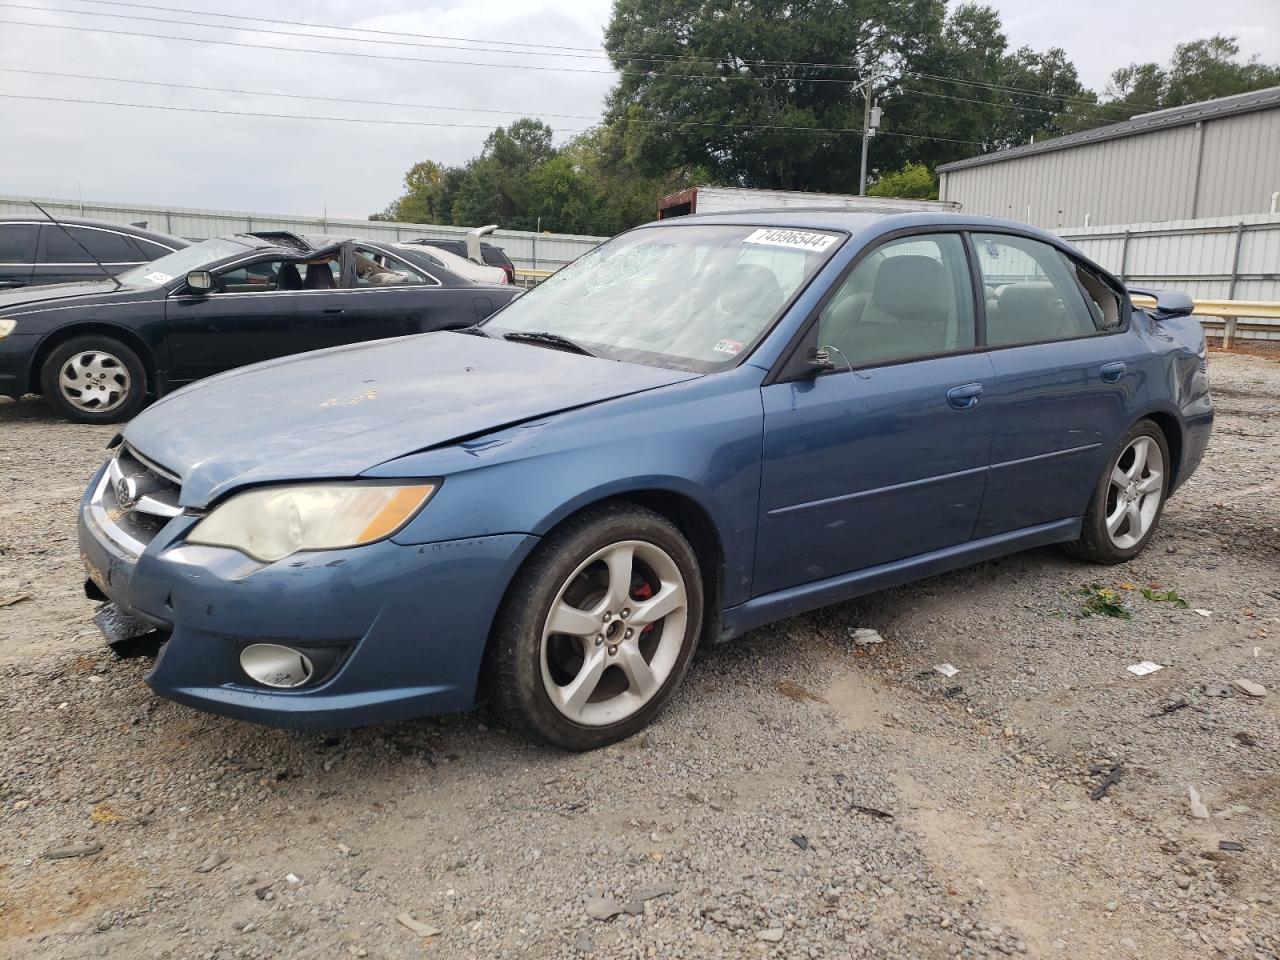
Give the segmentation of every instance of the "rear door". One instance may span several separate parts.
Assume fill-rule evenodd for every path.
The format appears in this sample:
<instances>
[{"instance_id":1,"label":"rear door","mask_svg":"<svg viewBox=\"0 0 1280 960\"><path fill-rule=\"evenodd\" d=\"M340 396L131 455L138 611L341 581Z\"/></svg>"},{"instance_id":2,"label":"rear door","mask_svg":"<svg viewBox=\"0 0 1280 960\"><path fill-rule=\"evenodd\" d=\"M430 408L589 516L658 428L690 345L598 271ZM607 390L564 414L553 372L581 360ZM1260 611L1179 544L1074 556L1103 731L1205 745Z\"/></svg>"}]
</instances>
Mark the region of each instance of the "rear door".
<instances>
[{"instance_id":1,"label":"rear door","mask_svg":"<svg viewBox=\"0 0 1280 960\"><path fill-rule=\"evenodd\" d=\"M758 595L965 543L970 539L983 496L994 413L992 401L995 380L991 363L978 344L973 287L964 244L960 233L930 233L892 239L862 259L828 297L802 351L825 348L835 369L822 375L769 384L762 388L765 424L760 511L753 592Z\"/></svg>"},{"instance_id":2,"label":"rear door","mask_svg":"<svg viewBox=\"0 0 1280 960\"><path fill-rule=\"evenodd\" d=\"M31 280L37 247L40 225L33 223L0 223L0 289L21 287L29 284Z\"/></svg>"},{"instance_id":3,"label":"rear door","mask_svg":"<svg viewBox=\"0 0 1280 960\"><path fill-rule=\"evenodd\" d=\"M1125 297L1103 286L1097 294L1102 304L1084 296L1082 268L1050 244L1015 234L975 233L971 239L986 293L986 338L997 378L990 475L975 538L1082 515L1108 456L1126 427L1138 373L1136 351L1129 327Z\"/></svg>"}]
</instances>

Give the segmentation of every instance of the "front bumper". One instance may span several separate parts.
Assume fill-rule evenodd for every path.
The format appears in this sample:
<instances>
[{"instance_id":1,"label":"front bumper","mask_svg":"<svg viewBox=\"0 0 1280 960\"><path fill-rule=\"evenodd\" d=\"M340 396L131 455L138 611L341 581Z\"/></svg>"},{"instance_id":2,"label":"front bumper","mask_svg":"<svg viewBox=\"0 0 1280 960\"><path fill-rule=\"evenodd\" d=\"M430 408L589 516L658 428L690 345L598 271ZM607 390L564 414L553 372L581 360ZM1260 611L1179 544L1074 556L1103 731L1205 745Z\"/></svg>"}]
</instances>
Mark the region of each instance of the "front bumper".
<instances>
[{"instance_id":1,"label":"front bumper","mask_svg":"<svg viewBox=\"0 0 1280 960\"><path fill-rule=\"evenodd\" d=\"M87 573L97 588L120 608L170 634L146 682L161 696L212 712L269 725L306 729L356 726L466 709L473 704L479 670L492 620L511 578L538 538L517 533L411 546L387 540L359 548L303 553L266 565L228 549L187 544L184 537L198 518L184 515L171 519L147 545L126 544L91 498L103 476L100 470L82 501L78 526L79 545ZM255 684L239 669L239 651L256 642L341 647L343 656L331 674L313 686L278 691Z\"/></svg>"},{"instance_id":2,"label":"front bumper","mask_svg":"<svg viewBox=\"0 0 1280 960\"><path fill-rule=\"evenodd\" d=\"M32 359L41 339L40 335L12 333L8 336L0 338L0 396L20 397L28 392Z\"/></svg>"}]
</instances>

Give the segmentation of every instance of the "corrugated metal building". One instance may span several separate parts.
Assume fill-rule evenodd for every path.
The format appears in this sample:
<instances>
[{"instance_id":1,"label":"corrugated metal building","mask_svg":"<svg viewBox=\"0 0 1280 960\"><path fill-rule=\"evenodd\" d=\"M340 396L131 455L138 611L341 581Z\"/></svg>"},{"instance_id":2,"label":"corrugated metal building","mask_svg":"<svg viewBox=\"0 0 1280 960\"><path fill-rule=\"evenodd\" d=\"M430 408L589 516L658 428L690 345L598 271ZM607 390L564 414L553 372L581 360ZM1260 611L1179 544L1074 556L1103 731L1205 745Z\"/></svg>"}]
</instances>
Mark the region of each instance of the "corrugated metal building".
<instances>
[{"instance_id":1,"label":"corrugated metal building","mask_svg":"<svg viewBox=\"0 0 1280 960\"><path fill-rule=\"evenodd\" d=\"M1140 115L1126 121L940 166L940 198L960 202L966 212L1007 217L1050 229L1111 224L1195 219L1269 212L1280 187L1280 86L1268 89Z\"/></svg>"}]
</instances>

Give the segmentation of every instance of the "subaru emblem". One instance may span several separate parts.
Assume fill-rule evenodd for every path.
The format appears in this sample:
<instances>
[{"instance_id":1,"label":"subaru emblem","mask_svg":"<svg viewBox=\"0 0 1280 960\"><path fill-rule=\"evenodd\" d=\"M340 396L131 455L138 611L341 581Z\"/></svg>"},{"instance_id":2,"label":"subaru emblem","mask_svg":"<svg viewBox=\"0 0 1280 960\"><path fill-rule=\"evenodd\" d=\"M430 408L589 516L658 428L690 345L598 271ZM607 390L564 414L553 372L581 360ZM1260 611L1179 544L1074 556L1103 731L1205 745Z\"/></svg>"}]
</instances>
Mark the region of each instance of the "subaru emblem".
<instances>
[{"instance_id":1,"label":"subaru emblem","mask_svg":"<svg viewBox=\"0 0 1280 960\"><path fill-rule=\"evenodd\" d=\"M125 510L130 510L137 504L139 497L136 481L130 477L121 477L115 482L114 489L115 496L119 507Z\"/></svg>"}]
</instances>

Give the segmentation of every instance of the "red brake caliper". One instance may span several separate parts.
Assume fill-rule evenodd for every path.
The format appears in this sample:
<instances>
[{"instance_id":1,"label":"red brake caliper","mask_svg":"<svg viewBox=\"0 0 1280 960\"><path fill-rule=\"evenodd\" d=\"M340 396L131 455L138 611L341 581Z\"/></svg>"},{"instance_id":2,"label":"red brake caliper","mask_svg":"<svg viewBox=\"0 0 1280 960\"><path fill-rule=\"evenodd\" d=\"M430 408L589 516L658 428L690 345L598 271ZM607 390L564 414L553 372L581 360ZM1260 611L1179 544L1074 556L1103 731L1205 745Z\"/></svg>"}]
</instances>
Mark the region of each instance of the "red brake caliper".
<instances>
[{"instance_id":1,"label":"red brake caliper","mask_svg":"<svg viewBox=\"0 0 1280 960\"><path fill-rule=\"evenodd\" d=\"M649 583L641 580L639 586L633 587L630 593L632 599L639 601L650 599L654 594L653 589ZM642 634L651 631L654 625L652 623L645 626L641 631Z\"/></svg>"}]
</instances>

